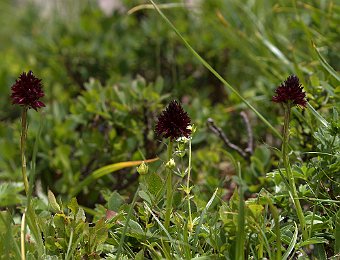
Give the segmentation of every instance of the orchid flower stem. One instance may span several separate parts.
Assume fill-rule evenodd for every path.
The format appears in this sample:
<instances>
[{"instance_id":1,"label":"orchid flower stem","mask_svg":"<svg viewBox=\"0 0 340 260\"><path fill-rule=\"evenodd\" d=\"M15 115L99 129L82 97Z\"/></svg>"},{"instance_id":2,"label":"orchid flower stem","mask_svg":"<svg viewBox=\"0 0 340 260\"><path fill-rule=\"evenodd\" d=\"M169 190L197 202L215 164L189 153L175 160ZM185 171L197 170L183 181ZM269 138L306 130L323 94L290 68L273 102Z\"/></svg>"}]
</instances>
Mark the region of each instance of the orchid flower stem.
<instances>
[{"instance_id":1,"label":"orchid flower stem","mask_svg":"<svg viewBox=\"0 0 340 260\"><path fill-rule=\"evenodd\" d=\"M189 223L188 228L189 226L189 231L191 232L193 228L192 216L191 214L190 193L191 187L190 189L190 184L191 166L191 139L190 138L189 143L188 158L189 156L188 162L188 166L187 183L187 193L188 203L189 219Z\"/></svg>"},{"instance_id":2,"label":"orchid flower stem","mask_svg":"<svg viewBox=\"0 0 340 260\"><path fill-rule=\"evenodd\" d=\"M27 130L27 113L28 109L25 105L22 110L22 115L21 124L22 122L21 129L21 144L20 148L21 156L22 170L22 174L25 191L27 198L29 195L29 187L27 175L26 170L26 161L25 152L26 148ZM21 259L25 260L26 259L25 254L25 239L26 219L26 213L24 213L22 217L21 230Z\"/></svg>"},{"instance_id":3,"label":"orchid flower stem","mask_svg":"<svg viewBox=\"0 0 340 260\"><path fill-rule=\"evenodd\" d=\"M171 169L167 169L167 173L166 192L166 210L165 221L164 225L165 229L169 231L170 221L170 217L172 209L173 188L172 185L172 171ZM171 139L169 139L168 150L168 163L172 157L172 155L173 143Z\"/></svg>"},{"instance_id":4,"label":"orchid flower stem","mask_svg":"<svg viewBox=\"0 0 340 260\"><path fill-rule=\"evenodd\" d=\"M165 170L167 171L166 190L166 209L164 226L167 231L169 232L170 223L170 219L172 208L173 191L172 182L172 171L169 167ZM172 141L170 137L167 151L168 155L167 157L168 163L172 157L173 142ZM165 243L164 246L166 257L168 259L170 259L170 243Z\"/></svg>"},{"instance_id":5,"label":"orchid flower stem","mask_svg":"<svg viewBox=\"0 0 340 260\"><path fill-rule=\"evenodd\" d=\"M283 162L286 172L290 189L291 195L297 214L301 227L302 232L302 236L304 240L308 239L308 234L306 229L306 225L303 212L301 206L298 196L294 178L289 161L288 151L289 143L289 126L291 110L292 105L288 103L284 108L285 109L284 120L283 139L282 148L282 152Z\"/></svg>"},{"instance_id":6,"label":"orchid flower stem","mask_svg":"<svg viewBox=\"0 0 340 260\"><path fill-rule=\"evenodd\" d=\"M28 108L27 107L23 107L22 114L22 119L21 138L21 154L22 170L22 174L25 190L26 195L28 195L29 190L28 177L27 179L26 168L26 161L25 152L26 148L27 130L27 112Z\"/></svg>"}]
</instances>

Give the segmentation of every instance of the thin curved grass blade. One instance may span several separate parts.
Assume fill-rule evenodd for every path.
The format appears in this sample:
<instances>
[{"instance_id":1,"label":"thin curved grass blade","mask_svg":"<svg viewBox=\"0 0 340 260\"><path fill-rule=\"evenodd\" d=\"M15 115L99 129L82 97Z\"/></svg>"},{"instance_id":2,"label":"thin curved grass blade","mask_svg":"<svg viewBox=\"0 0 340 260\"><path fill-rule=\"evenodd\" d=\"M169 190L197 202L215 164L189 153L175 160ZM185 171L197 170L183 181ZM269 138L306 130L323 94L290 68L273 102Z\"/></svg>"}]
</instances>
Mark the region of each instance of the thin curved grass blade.
<instances>
[{"instance_id":1,"label":"thin curved grass blade","mask_svg":"<svg viewBox=\"0 0 340 260\"><path fill-rule=\"evenodd\" d=\"M111 173L122 169L137 166L139 165L144 161L140 160L138 161L129 161L112 164L102 167L96 170L89 175L75 187L71 193L71 197L76 196L82 189L90 184L96 180L102 177ZM148 163L153 162L158 160L158 158L152 158L154 159L145 160L144 162Z\"/></svg>"}]
</instances>

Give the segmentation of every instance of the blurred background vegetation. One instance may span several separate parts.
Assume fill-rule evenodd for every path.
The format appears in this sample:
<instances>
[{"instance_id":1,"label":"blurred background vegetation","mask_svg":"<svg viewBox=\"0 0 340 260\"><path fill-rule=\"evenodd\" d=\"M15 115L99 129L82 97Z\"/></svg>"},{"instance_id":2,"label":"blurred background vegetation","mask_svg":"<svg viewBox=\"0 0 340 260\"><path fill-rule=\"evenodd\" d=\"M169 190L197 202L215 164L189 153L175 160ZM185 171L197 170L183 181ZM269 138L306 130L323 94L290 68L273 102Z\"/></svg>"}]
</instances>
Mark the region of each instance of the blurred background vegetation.
<instances>
[{"instance_id":1,"label":"blurred background vegetation","mask_svg":"<svg viewBox=\"0 0 340 260\"><path fill-rule=\"evenodd\" d=\"M280 142L236 96L225 88L186 48L175 34L154 10L143 8L128 14L129 9L149 2L140 0L73 0L47 1L1 0L0 5L0 131L0 171L2 206L18 203L21 199L19 193L23 188L20 183L19 128L20 109L10 105L10 87L21 72L31 70L43 80L47 107L38 112L29 112L29 159L38 130L42 126L37 162L37 194L42 197L48 188L67 199L73 187L93 171L110 163L148 158L160 156L166 147L154 133L155 118L171 98L182 102L198 129L193 141L193 177L196 191L202 191L199 199L208 199L217 186L226 188L221 196L230 197L234 184L234 170L224 153L225 149L241 162L249 196L266 186L269 190L275 185L264 178L266 174L278 166L278 155L274 147L280 147ZM163 10L196 51L203 57L233 86L274 125L280 130L282 123L282 110L270 101L274 90L292 72L300 77L311 105L326 119L333 118L332 107L338 106L339 84L331 69L339 71L340 41L339 36L340 6L331 0L314 1L234 0L186 1L157 1L158 4L167 4ZM78 199L80 204L90 207L104 202L103 191L116 191L127 196L134 189L138 176L135 169L126 169L104 177L82 191ZM305 151L316 151L319 141L313 137L320 124L307 108L303 111L296 109L293 116L292 129L292 146L297 152L292 155L301 165L311 156ZM247 133L240 114L243 110L247 114L254 138L254 153L245 158L229 148L205 126L207 119L212 118L234 144L247 148ZM151 171L157 171L158 163L151 165ZM10 189L11 195L4 198Z\"/></svg>"}]
</instances>

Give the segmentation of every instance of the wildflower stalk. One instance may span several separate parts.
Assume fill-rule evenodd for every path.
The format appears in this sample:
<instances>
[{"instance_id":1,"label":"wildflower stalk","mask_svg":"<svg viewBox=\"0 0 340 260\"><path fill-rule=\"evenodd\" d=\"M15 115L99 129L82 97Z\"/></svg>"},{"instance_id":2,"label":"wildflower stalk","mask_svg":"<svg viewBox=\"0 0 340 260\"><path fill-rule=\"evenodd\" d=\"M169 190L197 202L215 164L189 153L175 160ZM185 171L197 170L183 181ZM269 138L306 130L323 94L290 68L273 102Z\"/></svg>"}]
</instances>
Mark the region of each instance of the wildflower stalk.
<instances>
[{"instance_id":1,"label":"wildflower stalk","mask_svg":"<svg viewBox=\"0 0 340 260\"><path fill-rule=\"evenodd\" d=\"M166 182L166 208L164 225L165 233L169 232L171 211L172 211L173 190L172 183L172 171L175 166L174 158L173 160L172 158L173 142L180 137L189 137L191 133L191 129L187 129L190 124L191 120L187 113L185 112L180 103L173 99L168 105L162 112L158 117L158 121L155 128L157 134L169 140L167 151L167 155L168 159L166 166L167 179ZM171 259L170 250L170 244L165 242L164 247L164 253L167 259Z\"/></svg>"},{"instance_id":2,"label":"wildflower stalk","mask_svg":"<svg viewBox=\"0 0 340 260\"><path fill-rule=\"evenodd\" d=\"M169 168L167 168L167 173L166 192L166 210L165 221L164 225L165 229L169 231L170 221L170 217L172 209L173 188L172 185L172 170ZM168 157L167 155L168 163L172 157L173 142L170 137L168 146L167 151Z\"/></svg>"},{"instance_id":3,"label":"wildflower stalk","mask_svg":"<svg viewBox=\"0 0 340 260\"><path fill-rule=\"evenodd\" d=\"M28 214L27 221L30 228L38 245L38 253L39 259L41 258L43 245L40 235L39 228L37 224L35 213L33 209L30 205L30 200L31 196L29 188L29 184L27 176L27 170L25 153L26 149L27 131L27 111L31 108L37 111L40 108L45 107L45 104L38 99L44 97L43 86L41 80L34 76L32 70L27 73L23 72L16 81L11 87L11 97L12 103L17 105L22 106L21 127L21 134L20 147L22 171L22 176L26 195L27 199L27 206L24 213L22 217L21 230L21 259L25 259L25 244L26 218L26 213ZM33 186L31 183L31 187Z\"/></svg>"},{"instance_id":4,"label":"wildflower stalk","mask_svg":"<svg viewBox=\"0 0 340 260\"><path fill-rule=\"evenodd\" d=\"M26 162L25 152L26 148L27 130L27 113L28 109L25 105L22 109L22 116L21 123L22 121L21 132L21 148L20 146L21 154L22 172L22 176L24 184L25 190L26 195L28 196L29 188L27 175L26 170L27 169Z\"/></svg>"},{"instance_id":5,"label":"wildflower stalk","mask_svg":"<svg viewBox=\"0 0 340 260\"><path fill-rule=\"evenodd\" d=\"M187 191L186 189L188 202L189 219L189 223L188 225L190 233L193 229L193 224L191 212L190 195L191 187L190 189L190 184L191 166L191 138L189 138L189 142L188 157L189 157L188 162L188 166L187 183Z\"/></svg>"},{"instance_id":6,"label":"wildflower stalk","mask_svg":"<svg viewBox=\"0 0 340 260\"><path fill-rule=\"evenodd\" d=\"M296 209L297 215L301 226L302 234L304 240L308 239L308 235L306 229L306 225L303 212L301 206L298 196L294 178L291 168L289 160L288 152L289 140L289 126L292 104L293 103L289 102L288 103L284 105L284 124L283 135L282 152L283 162L286 172L288 178L288 182L290 187L291 196L293 200L294 205Z\"/></svg>"}]
</instances>

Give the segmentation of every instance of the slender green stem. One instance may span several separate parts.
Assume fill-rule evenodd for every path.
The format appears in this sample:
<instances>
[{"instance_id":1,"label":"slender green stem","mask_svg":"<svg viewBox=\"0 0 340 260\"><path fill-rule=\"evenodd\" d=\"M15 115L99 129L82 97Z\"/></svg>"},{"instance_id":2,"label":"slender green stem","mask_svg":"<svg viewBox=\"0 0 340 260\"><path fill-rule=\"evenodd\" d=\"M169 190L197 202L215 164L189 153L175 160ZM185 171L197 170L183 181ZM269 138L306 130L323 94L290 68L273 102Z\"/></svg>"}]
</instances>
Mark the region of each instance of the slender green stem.
<instances>
[{"instance_id":1,"label":"slender green stem","mask_svg":"<svg viewBox=\"0 0 340 260\"><path fill-rule=\"evenodd\" d=\"M236 259L243 260L245 259L245 206L244 195L242 179L241 168L239 161L237 164L237 168L239 180L239 185L238 190L239 188L239 212L237 217L238 223L237 229L236 248Z\"/></svg>"},{"instance_id":2,"label":"slender green stem","mask_svg":"<svg viewBox=\"0 0 340 260\"><path fill-rule=\"evenodd\" d=\"M190 187L191 166L191 138L189 141L188 158L189 156L188 162L188 166L187 183L187 195L188 203L189 217L189 221L188 225L190 233L193 229L193 224L191 212L190 195L191 188Z\"/></svg>"},{"instance_id":3,"label":"slender green stem","mask_svg":"<svg viewBox=\"0 0 340 260\"><path fill-rule=\"evenodd\" d=\"M315 203L313 209L312 217L311 222L311 226L309 232L309 238L311 238L313 233L314 221L315 216L318 205L318 203ZM319 186L318 184L317 189L315 193L315 197L318 198L320 188L320 184Z\"/></svg>"},{"instance_id":4,"label":"slender green stem","mask_svg":"<svg viewBox=\"0 0 340 260\"><path fill-rule=\"evenodd\" d=\"M290 190L293 201L301 227L302 231L302 235L304 240L308 239L308 234L306 230L306 226L304 216L298 196L294 178L292 171L290 166L288 153L289 139L289 126L291 110L291 104L287 104L284 108L285 109L284 120L283 139L282 148L282 152L283 162L286 172L288 178L288 182L290 187Z\"/></svg>"},{"instance_id":5,"label":"slender green stem","mask_svg":"<svg viewBox=\"0 0 340 260\"><path fill-rule=\"evenodd\" d=\"M22 108L21 129L21 137L20 150L21 154L22 172L22 176L24 184L25 191L27 198L29 195L29 187L28 180L27 176L25 151L26 149L27 129L27 112L28 108L26 106ZM21 259L24 260L26 259L25 246L26 216L26 212L24 212L22 217L21 230Z\"/></svg>"},{"instance_id":6,"label":"slender green stem","mask_svg":"<svg viewBox=\"0 0 340 260\"><path fill-rule=\"evenodd\" d=\"M170 222L170 218L172 209L173 189L172 184L172 171L169 167L165 170L167 171L166 190L166 210L164 226L165 230L169 233ZM167 150L167 162L169 162L172 157L173 142L170 138ZM171 256L170 249L170 244L168 243L164 243L164 252L167 259L171 259L170 254Z\"/></svg>"},{"instance_id":7,"label":"slender green stem","mask_svg":"<svg viewBox=\"0 0 340 260\"><path fill-rule=\"evenodd\" d=\"M169 231L170 221L170 217L172 209L173 188L172 185L172 173L171 169L167 169L167 173L166 194L166 211L164 227ZM168 163L172 157L172 155L173 143L171 139L169 139L168 150L167 149L168 155Z\"/></svg>"},{"instance_id":8,"label":"slender green stem","mask_svg":"<svg viewBox=\"0 0 340 260\"><path fill-rule=\"evenodd\" d=\"M26 195L28 195L29 189L28 180L26 170L26 162L25 151L26 147L27 131L27 112L28 108L27 107L23 107L22 114L22 118L21 123L22 121L21 134L21 154L22 170L22 174L25 190Z\"/></svg>"},{"instance_id":9,"label":"slender green stem","mask_svg":"<svg viewBox=\"0 0 340 260\"><path fill-rule=\"evenodd\" d=\"M69 240L67 252L65 258L65 260L68 260L69 259L71 247L72 246L74 231L72 227Z\"/></svg>"},{"instance_id":10,"label":"slender green stem","mask_svg":"<svg viewBox=\"0 0 340 260\"><path fill-rule=\"evenodd\" d=\"M24 212L22 218L21 226L21 230L20 235L21 233L21 240L20 238L21 244L21 260L26 260L25 243L25 233L26 221L25 223L26 217L26 212Z\"/></svg>"}]
</instances>

